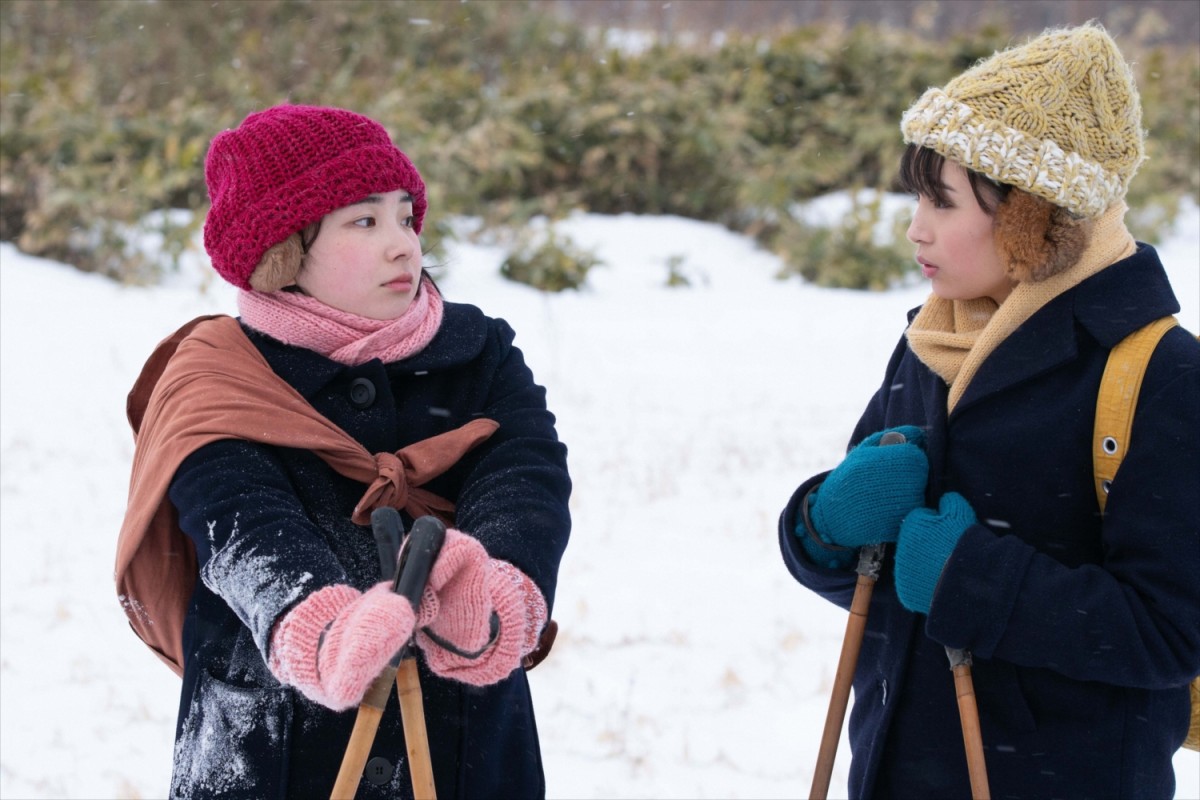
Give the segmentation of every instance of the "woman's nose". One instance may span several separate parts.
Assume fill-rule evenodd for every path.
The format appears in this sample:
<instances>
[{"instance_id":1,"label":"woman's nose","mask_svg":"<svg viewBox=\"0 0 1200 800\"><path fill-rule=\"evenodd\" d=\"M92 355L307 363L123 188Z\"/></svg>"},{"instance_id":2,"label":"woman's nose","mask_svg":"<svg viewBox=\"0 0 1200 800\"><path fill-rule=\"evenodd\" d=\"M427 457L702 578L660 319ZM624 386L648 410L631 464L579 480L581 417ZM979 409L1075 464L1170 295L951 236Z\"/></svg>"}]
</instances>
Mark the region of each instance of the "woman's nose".
<instances>
[{"instance_id":1,"label":"woman's nose","mask_svg":"<svg viewBox=\"0 0 1200 800\"><path fill-rule=\"evenodd\" d=\"M399 221L393 221L389 226L388 254L390 259L411 257L413 251L417 246L417 237L411 228Z\"/></svg>"},{"instance_id":2,"label":"woman's nose","mask_svg":"<svg viewBox=\"0 0 1200 800\"><path fill-rule=\"evenodd\" d=\"M913 212L912 220L906 231L906 237L912 244L919 244L928 242L927 231L923 224L922 215L919 209Z\"/></svg>"}]
</instances>

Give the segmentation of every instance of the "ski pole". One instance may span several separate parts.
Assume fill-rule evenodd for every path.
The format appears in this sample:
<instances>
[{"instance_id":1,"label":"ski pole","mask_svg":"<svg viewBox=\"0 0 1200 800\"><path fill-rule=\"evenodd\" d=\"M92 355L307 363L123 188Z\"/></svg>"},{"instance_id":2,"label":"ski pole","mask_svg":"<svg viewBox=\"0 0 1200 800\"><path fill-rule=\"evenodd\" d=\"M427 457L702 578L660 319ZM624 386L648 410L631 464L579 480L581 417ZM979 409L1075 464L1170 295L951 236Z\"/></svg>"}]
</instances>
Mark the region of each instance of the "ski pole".
<instances>
[{"instance_id":1,"label":"ski pole","mask_svg":"<svg viewBox=\"0 0 1200 800\"><path fill-rule=\"evenodd\" d=\"M977 705L974 692L971 670L972 658L970 652L966 650L946 647L946 651L953 672L973 800L989 800L990 794L987 777Z\"/></svg>"},{"instance_id":2,"label":"ski pole","mask_svg":"<svg viewBox=\"0 0 1200 800\"><path fill-rule=\"evenodd\" d=\"M871 598L885 554L885 544L879 543L861 547L857 570L858 575L849 611L847 624L819 749L809 800L823 800L827 797L834 763L864 634ZM880 439L880 446L905 443L904 435L896 431L889 431Z\"/></svg>"},{"instance_id":3,"label":"ski pole","mask_svg":"<svg viewBox=\"0 0 1200 800\"><path fill-rule=\"evenodd\" d=\"M429 748L422 694L417 667L415 642L411 639L400 655L400 662L395 677L415 800L437 800ZM411 571L405 569L405 558L401 559L400 574L397 580L396 591L409 600L416 612L431 570L444 542L446 531L445 525L435 517L425 516L416 520L409 538L409 559L416 559L416 567ZM416 548L422 548L422 552L412 552Z\"/></svg>"},{"instance_id":4,"label":"ski pole","mask_svg":"<svg viewBox=\"0 0 1200 800\"><path fill-rule=\"evenodd\" d=\"M362 776L393 682L397 684L403 725L415 798L419 800L436 800L423 708L423 701L416 669L415 654L411 638L393 658L368 689L359 708L355 722L331 796L331 800L352 800ZM394 577L393 591L404 596L417 610L429 575L445 537L445 526L434 517L422 517L416 521L397 562L396 553L400 539L401 521L395 509L384 507L372 512L372 525L380 555L381 565L385 580Z\"/></svg>"}]
</instances>

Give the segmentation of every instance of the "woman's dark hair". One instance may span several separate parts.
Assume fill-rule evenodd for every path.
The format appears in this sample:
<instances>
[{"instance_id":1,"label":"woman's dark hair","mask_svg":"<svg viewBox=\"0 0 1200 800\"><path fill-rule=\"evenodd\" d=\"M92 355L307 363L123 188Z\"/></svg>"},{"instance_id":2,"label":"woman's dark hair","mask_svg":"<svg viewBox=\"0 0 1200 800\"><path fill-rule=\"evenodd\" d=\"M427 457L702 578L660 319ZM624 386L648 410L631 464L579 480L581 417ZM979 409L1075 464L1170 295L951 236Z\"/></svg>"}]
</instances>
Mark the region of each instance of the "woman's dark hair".
<instances>
[{"instance_id":1,"label":"woman's dark hair","mask_svg":"<svg viewBox=\"0 0 1200 800\"><path fill-rule=\"evenodd\" d=\"M947 188L940 175L946 159L934 150L909 143L901 159L898 178L899 187L906 193L929 197L939 204L944 204L948 201L945 192ZM1012 189L1010 185L996 182L968 168L966 174L975 197L980 207L989 215L993 214Z\"/></svg>"}]
</instances>

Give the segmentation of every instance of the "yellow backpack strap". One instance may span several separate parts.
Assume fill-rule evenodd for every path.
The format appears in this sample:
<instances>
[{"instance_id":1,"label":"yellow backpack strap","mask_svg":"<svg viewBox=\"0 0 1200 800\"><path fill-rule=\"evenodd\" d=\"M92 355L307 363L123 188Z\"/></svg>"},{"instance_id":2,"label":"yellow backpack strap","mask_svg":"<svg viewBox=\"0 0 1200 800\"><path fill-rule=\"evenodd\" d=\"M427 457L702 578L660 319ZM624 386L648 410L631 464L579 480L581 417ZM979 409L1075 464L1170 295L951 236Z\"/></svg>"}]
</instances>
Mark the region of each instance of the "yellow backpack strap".
<instances>
[{"instance_id":1,"label":"yellow backpack strap","mask_svg":"<svg viewBox=\"0 0 1200 800\"><path fill-rule=\"evenodd\" d=\"M1129 335L1110 351L1098 396L1093 443L1093 455L1096 489L1100 510L1104 512L1109 486L1129 446L1133 417L1143 377L1150 357L1164 334L1178 323L1172 315L1155 321ZM1200 750L1200 676L1190 681L1190 700L1191 710L1188 734L1182 747L1191 750Z\"/></svg>"},{"instance_id":2,"label":"yellow backpack strap","mask_svg":"<svg viewBox=\"0 0 1200 800\"><path fill-rule=\"evenodd\" d=\"M1093 442L1093 456L1096 491L1100 509L1104 511L1110 485L1129 446L1134 412L1143 378L1149 359L1161 338L1169 329L1177 325L1176 317L1168 316L1159 319L1130 334L1115 346L1110 353L1102 379L1097 404Z\"/></svg>"}]
</instances>

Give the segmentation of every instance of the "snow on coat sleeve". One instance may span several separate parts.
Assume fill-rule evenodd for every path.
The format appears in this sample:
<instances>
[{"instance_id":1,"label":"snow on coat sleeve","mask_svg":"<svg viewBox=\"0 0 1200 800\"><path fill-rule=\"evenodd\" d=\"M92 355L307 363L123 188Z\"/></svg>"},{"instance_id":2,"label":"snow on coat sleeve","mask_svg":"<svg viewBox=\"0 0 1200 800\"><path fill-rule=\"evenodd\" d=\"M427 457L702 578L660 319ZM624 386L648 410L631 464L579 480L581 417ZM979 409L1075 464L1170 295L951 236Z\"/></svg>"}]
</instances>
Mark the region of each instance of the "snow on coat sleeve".
<instances>
[{"instance_id":1,"label":"snow on coat sleeve","mask_svg":"<svg viewBox=\"0 0 1200 800\"><path fill-rule=\"evenodd\" d=\"M201 580L208 589L222 598L249 629L261 653L267 658L272 626L277 619L303 597L324 586L348 583L347 577L319 531L305 513L279 460L268 446L240 440L226 439L206 445L184 460L171 485L170 498L180 512L180 526L196 544Z\"/></svg>"}]
</instances>

